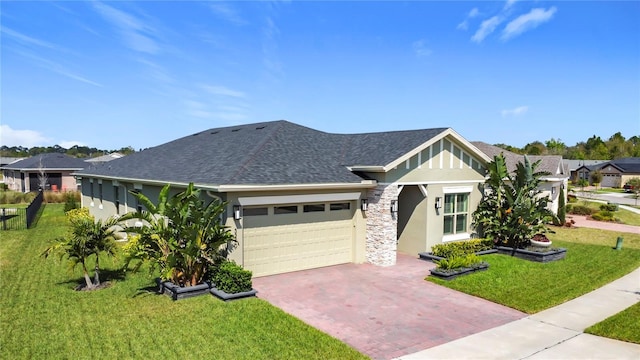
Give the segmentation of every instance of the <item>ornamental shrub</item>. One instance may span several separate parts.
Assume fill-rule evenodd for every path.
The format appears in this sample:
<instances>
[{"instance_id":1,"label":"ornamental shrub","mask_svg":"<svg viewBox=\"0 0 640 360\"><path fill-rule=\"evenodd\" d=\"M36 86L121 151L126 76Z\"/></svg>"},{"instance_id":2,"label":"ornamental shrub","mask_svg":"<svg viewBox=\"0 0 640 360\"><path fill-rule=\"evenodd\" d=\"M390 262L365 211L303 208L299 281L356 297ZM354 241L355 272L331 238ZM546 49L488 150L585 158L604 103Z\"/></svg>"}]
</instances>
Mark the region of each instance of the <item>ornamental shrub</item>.
<instances>
[{"instance_id":1,"label":"ornamental shrub","mask_svg":"<svg viewBox=\"0 0 640 360\"><path fill-rule=\"evenodd\" d=\"M462 268L471 268L476 266L482 263L482 261L478 255L472 254L467 254L465 255L457 255L446 258L441 260L435 261L438 269L447 270L452 270Z\"/></svg>"},{"instance_id":2,"label":"ornamental shrub","mask_svg":"<svg viewBox=\"0 0 640 360\"><path fill-rule=\"evenodd\" d=\"M582 215L591 215L597 211L585 205L573 204L569 209L571 214Z\"/></svg>"},{"instance_id":3,"label":"ornamental shrub","mask_svg":"<svg viewBox=\"0 0 640 360\"><path fill-rule=\"evenodd\" d=\"M447 258L454 256L460 256L475 253L481 251L493 249L494 245L492 239L472 239L474 240L460 241L434 245L432 248L432 254L436 256Z\"/></svg>"},{"instance_id":4,"label":"ornamental shrub","mask_svg":"<svg viewBox=\"0 0 640 360\"><path fill-rule=\"evenodd\" d=\"M72 192L68 192L64 194L65 200L64 211L65 213L71 210L76 209L80 206L79 205L76 199L76 194Z\"/></svg>"},{"instance_id":5,"label":"ornamental shrub","mask_svg":"<svg viewBox=\"0 0 640 360\"><path fill-rule=\"evenodd\" d=\"M228 294L250 291L252 288L252 272L244 269L233 261L225 260L217 267L212 279L216 288Z\"/></svg>"},{"instance_id":6,"label":"ornamental shrub","mask_svg":"<svg viewBox=\"0 0 640 360\"><path fill-rule=\"evenodd\" d=\"M619 208L618 204L612 203L606 203L608 204L604 204L600 205L600 209L601 211L605 211L614 212L619 210Z\"/></svg>"}]
</instances>

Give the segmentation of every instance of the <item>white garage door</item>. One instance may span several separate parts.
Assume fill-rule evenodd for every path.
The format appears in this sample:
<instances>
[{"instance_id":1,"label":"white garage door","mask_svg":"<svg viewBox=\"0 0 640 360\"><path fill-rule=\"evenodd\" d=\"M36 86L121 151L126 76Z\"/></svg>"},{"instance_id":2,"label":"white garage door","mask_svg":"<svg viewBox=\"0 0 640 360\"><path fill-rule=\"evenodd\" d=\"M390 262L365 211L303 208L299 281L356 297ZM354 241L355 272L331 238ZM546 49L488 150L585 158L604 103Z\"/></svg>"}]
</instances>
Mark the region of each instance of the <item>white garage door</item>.
<instances>
[{"instance_id":1,"label":"white garage door","mask_svg":"<svg viewBox=\"0 0 640 360\"><path fill-rule=\"evenodd\" d=\"M252 271L254 276L262 276L326 266L352 262L354 242L353 204L349 202L300 204L248 207L243 208L243 219L244 267Z\"/></svg>"},{"instance_id":2,"label":"white garage door","mask_svg":"<svg viewBox=\"0 0 640 360\"><path fill-rule=\"evenodd\" d=\"M620 187L620 177L619 175L611 174L605 174L602 179L601 187Z\"/></svg>"}]
</instances>

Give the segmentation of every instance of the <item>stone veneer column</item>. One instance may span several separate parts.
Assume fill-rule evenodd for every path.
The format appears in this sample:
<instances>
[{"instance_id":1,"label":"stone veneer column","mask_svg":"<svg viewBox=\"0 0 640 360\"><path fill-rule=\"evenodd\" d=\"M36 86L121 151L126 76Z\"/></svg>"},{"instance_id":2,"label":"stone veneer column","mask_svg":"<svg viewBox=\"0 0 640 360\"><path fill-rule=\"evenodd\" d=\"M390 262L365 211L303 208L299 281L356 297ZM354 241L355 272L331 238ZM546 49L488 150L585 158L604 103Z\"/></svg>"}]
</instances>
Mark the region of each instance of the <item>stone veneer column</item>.
<instances>
[{"instance_id":1,"label":"stone veneer column","mask_svg":"<svg viewBox=\"0 0 640 360\"><path fill-rule=\"evenodd\" d=\"M397 214L391 214L391 200L398 200L398 187L395 183L390 185L379 185L374 189L369 190L367 194L368 202L368 208L366 212L366 260L370 263L380 266L386 266L395 265L396 261L397 239Z\"/></svg>"}]
</instances>

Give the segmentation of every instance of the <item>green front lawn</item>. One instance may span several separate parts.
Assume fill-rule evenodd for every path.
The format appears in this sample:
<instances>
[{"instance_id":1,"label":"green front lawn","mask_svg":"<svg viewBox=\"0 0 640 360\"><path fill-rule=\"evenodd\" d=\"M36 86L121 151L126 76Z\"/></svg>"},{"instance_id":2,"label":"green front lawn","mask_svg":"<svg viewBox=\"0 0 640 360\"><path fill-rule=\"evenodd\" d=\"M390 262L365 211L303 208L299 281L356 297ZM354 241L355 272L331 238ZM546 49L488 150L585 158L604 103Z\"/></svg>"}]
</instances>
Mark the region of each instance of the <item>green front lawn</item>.
<instances>
[{"instance_id":1,"label":"green front lawn","mask_svg":"<svg viewBox=\"0 0 640 360\"><path fill-rule=\"evenodd\" d=\"M640 215L636 213L624 209L620 209L612 214L614 217L619 219L621 223L629 225L640 226ZM604 203L600 202L582 200L576 203L572 203L573 205L577 204L581 205L585 205L599 212L600 206ZM568 219L572 214L567 214Z\"/></svg>"},{"instance_id":2,"label":"green front lawn","mask_svg":"<svg viewBox=\"0 0 640 360\"><path fill-rule=\"evenodd\" d=\"M338 340L329 336L259 299L249 299L225 303L209 295L173 302L168 297L154 294L152 290L153 282L146 271L124 276L116 271L120 263L101 259L101 265L112 277L112 286L106 289L90 292L77 292L71 289L81 281L81 270L70 271L65 262L60 262L57 257L46 259L39 256L50 240L63 234L67 225L62 205L47 204L35 229L2 232L0 240L0 310L0 342L3 354L11 354L11 358L47 359L54 358L187 358L220 359L365 359L366 357Z\"/></svg>"},{"instance_id":3,"label":"green front lawn","mask_svg":"<svg viewBox=\"0 0 640 360\"><path fill-rule=\"evenodd\" d=\"M625 245L620 252L613 249L618 233L601 230L556 228L557 233L548 235L555 246L568 248L566 259L549 263L536 263L505 255L488 255L481 257L490 264L490 270L448 281L427 277L429 281L517 309L530 314L558 305L591 291L627 274L640 266L640 235L632 234L625 234Z\"/></svg>"},{"instance_id":4,"label":"green front lawn","mask_svg":"<svg viewBox=\"0 0 640 360\"><path fill-rule=\"evenodd\" d=\"M640 303L636 303L636 304L619 313L608 318L586 329L585 332L591 334L615 339L640 344Z\"/></svg>"}]
</instances>

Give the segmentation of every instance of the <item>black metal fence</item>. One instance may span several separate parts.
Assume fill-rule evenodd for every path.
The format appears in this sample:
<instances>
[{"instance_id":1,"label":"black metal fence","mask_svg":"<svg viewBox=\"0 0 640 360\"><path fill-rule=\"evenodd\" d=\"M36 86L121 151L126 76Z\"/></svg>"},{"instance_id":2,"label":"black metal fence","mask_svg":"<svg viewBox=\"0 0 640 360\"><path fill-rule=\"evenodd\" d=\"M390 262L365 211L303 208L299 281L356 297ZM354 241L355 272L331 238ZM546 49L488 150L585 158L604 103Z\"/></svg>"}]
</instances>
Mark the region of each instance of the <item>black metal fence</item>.
<instances>
[{"instance_id":1,"label":"black metal fence","mask_svg":"<svg viewBox=\"0 0 640 360\"><path fill-rule=\"evenodd\" d=\"M43 202L43 192L39 191L37 195L29 205L25 208L20 208L4 207L0 209L0 229L5 230L18 230L31 228L39 210Z\"/></svg>"}]
</instances>

